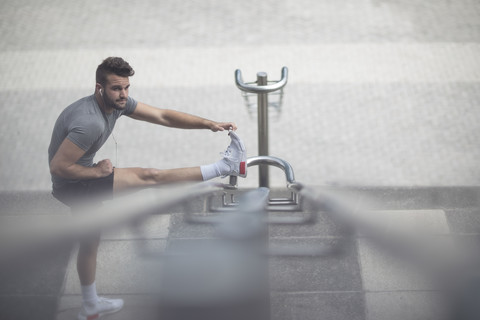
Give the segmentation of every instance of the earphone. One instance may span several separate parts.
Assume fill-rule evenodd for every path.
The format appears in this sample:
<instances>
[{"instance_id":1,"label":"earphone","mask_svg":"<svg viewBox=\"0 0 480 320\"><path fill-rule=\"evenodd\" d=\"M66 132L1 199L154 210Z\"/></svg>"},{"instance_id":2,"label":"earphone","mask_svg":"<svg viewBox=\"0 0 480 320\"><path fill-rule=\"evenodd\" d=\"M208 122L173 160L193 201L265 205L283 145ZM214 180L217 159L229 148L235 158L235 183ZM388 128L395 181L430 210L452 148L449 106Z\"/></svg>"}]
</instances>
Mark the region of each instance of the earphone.
<instances>
[{"instance_id":1,"label":"earphone","mask_svg":"<svg viewBox=\"0 0 480 320\"><path fill-rule=\"evenodd\" d=\"M100 89L99 92L102 97L103 97L103 89Z\"/></svg>"}]
</instances>

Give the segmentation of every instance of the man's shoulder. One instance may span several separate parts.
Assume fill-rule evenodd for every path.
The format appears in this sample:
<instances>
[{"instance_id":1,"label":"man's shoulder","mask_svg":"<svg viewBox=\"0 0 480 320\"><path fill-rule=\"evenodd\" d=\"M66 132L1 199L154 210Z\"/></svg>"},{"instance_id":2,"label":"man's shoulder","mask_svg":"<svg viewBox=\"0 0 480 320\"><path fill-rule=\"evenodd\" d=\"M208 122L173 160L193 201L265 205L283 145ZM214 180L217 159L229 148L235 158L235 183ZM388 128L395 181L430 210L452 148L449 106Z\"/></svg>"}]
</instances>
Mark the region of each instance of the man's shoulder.
<instances>
[{"instance_id":1,"label":"man's shoulder","mask_svg":"<svg viewBox=\"0 0 480 320\"><path fill-rule=\"evenodd\" d=\"M100 131L104 129L104 120L101 113L98 109L94 100L94 96L87 96L76 101L67 107L64 111L64 119L66 124L68 124L70 130L74 128L71 127L76 127L80 126L95 132Z\"/></svg>"},{"instance_id":2,"label":"man's shoulder","mask_svg":"<svg viewBox=\"0 0 480 320\"><path fill-rule=\"evenodd\" d=\"M68 113L87 114L91 114L95 112L96 104L93 95L91 95L79 99L71 104L65 108L64 113Z\"/></svg>"},{"instance_id":3,"label":"man's shoulder","mask_svg":"<svg viewBox=\"0 0 480 320\"><path fill-rule=\"evenodd\" d=\"M66 108L64 109L63 114L64 118L69 122L71 122L80 119L88 119L91 121L97 119L102 120L101 115L102 115L95 102L93 96L88 96L78 100L71 104Z\"/></svg>"}]
</instances>

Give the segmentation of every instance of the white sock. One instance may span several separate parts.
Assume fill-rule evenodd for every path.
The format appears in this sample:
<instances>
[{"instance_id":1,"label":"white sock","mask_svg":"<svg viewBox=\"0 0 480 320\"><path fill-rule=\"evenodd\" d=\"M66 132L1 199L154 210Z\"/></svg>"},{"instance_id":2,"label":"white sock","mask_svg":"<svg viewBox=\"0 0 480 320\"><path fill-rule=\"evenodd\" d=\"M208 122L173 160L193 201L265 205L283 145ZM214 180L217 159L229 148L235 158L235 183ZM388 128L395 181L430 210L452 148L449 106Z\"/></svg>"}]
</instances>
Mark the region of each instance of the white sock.
<instances>
[{"instance_id":1,"label":"white sock","mask_svg":"<svg viewBox=\"0 0 480 320\"><path fill-rule=\"evenodd\" d=\"M98 299L95 282L94 281L91 285L81 286L81 290L82 294L83 302L89 304L94 304L96 303Z\"/></svg>"},{"instance_id":2,"label":"white sock","mask_svg":"<svg viewBox=\"0 0 480 320\"><path fill-rule=\"evenodd\" d=\"M230 166L222 159L212 164L206 165L204 165L200 167L202 175L204 181L208 180L227 174L231 171Z\"/></svg>"}]
</instances>

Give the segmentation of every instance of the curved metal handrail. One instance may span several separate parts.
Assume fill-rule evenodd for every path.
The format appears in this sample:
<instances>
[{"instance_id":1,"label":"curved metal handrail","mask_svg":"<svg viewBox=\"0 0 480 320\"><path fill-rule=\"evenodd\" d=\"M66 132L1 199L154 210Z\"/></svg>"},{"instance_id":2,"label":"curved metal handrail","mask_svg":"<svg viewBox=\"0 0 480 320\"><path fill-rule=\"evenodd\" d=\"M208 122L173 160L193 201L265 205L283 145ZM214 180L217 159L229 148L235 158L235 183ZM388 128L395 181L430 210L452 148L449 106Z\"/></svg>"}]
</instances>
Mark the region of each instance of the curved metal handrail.
<instances>
[{"instance_id":1,"label":"curved metal handrail","mask_svg":"<svg viewBox=\"0 0 480 320\"><path fill-rule=\"evenodd\" d=\"M242 77L241 71L238 68L235 72L235 81L238 88L243 91L253 93L269 93L278 90L282 88L287 84L288 76L288 67L283 67L281 71L281 80L280 80L274 84L262 86L253 85L244 83Z\"/></svg>"},{"instance_id":2,"label":"curved metal handrail","mask_svg":"<svg viewBox=\"0 0 480 320\"><path fill-rule=\"evenodd\" d=\"M295 180L293 168L291 166L288 162L279 158L271 156L258 156L254 157L247 158L247 167L264 164L273 166L277 167L281 169L285 172L286 179L289 184L296 184Z\"/></svg>"}]
</instances>

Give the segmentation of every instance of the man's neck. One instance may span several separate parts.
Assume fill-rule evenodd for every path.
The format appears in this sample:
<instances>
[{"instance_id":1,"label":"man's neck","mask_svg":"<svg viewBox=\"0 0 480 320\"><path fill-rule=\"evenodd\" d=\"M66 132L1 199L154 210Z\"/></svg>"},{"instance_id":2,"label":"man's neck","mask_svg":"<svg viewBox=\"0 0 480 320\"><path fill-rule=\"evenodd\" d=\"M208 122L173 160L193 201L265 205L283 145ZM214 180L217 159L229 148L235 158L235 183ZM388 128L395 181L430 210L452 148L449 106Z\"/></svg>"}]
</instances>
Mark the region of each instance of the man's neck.
<instances>
[{"instance_id":1,"label":"man's neck","mask_svg":"<svg viewBox=\"0 0 480 320\"><path fill-rule=\"evenodd\" d=\"M102 96L98 93L97 94L96 92L95 97L97 101L98 107L99 105L100 110L106 114L110 114L113 112L113 108L109 108L107 107L105 102Z\"/></svg>"}]
</instances>

